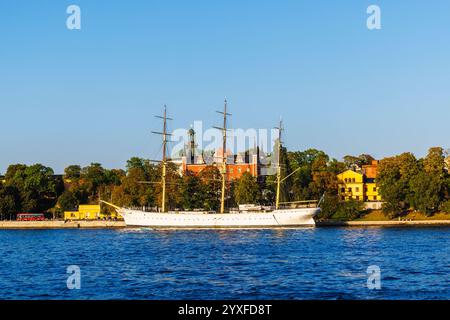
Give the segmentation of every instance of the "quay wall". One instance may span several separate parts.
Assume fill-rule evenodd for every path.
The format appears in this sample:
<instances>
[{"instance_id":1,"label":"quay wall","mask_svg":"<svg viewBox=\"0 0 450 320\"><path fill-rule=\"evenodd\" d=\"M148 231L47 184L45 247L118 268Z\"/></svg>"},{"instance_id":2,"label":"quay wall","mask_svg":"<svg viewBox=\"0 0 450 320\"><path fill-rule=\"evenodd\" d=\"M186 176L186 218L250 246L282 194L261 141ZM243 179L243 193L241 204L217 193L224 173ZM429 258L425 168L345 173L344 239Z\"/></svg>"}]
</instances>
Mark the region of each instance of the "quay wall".
<instances>
[{"instance_id":1,"label":"quay wall","mask_svg":"<svg viewBox=\"0 0 450 320\"><path fill-rule=\"evenodd\" d=\"M96 229L108 229L125 228L126 226L124 221L114 221L90 220L83 221L78 221L0 221L0 229L79 229ZM411 226L450 226L450 220L421 220L399 221L341 221L325 220L316 222L316 227L355 227L378 226L386 227Z\"/></svg>"},{"instance_id":2,"label":"quay wall","mask_svg":"<svg viewBox=\"0 0 450 320\"><path fill-rule=\"evenodd\" d=\"M395 220L387 221L336 221L326 220L324 221L317 221L316 225L320 227L348 226L358 227L365 226L383 226L387 227L392 226L450 226L450 220L411 220L399 221Z\"/></svg>"},{"instance_id":3,"label":"quay wall","mask_svg":"<svg viewBox=\"0 0 450 320\"><path fill-rule=\"evenodd\" d=\"M0 221L0 229L65 229L88 228L101 228L105 229L112 228L121 228L125 227L125 221L108 221L96 220L88 221L90 220L82 221L84 220L76 221L56 221Z\"/></svg>"}]
</instances>

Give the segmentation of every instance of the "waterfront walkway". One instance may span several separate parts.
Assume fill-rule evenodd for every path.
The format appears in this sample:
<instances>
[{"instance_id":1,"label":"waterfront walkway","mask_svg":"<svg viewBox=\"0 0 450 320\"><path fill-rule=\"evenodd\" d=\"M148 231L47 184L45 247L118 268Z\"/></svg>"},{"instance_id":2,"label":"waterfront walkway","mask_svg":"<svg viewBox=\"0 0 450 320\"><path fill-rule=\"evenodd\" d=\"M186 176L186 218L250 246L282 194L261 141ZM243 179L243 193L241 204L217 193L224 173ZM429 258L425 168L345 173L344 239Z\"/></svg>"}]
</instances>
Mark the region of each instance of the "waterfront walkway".
<instances>
[{"instance_id":1,"label":"waterfront walkway","mask_svg":"<svg viewBox=\"0 0 450 320\"><path fill-rule=\"evenodd\" d=\"M88 229L92 228L103 229L126 228L125 221L82 220L81 220L79 221L0 221L0 229L78 229ZM323 221L317 221L317 227L355 227L378 226L387 227L394 226L450 226L450 220L417 220L399 221L395 220L385 221L346 221L327 220Z\"/></svg>"},{"instance_id":2,"label":"waterfront walkway","mask_svg":"<svg viewBox=\"0 0 450 320\"><path fill-rule=\"evenodd\" d=\"M0 221L0 229L60 229L87 228L100 228L104 229L113 228L121 228L125 227L125 221L114 221L92 220L68 221L61 221L53 220L51 221Z\"/></svg>"},{"instance_id":3,"label":"waterfront walkway","mask_svg":"<svg viewBox=\"0 0 450 320\"><path fill-rule=\"evenodd\" d=\"M342 226L362 227L367 226L387 226L385 227L392 226L446 226L444 225L450 226L450 220L404 220L406 221L399 220L377 221L344 221L326 220L324 221L318 221L316 225L321 227Z\"/></svg>"}]
</instances>

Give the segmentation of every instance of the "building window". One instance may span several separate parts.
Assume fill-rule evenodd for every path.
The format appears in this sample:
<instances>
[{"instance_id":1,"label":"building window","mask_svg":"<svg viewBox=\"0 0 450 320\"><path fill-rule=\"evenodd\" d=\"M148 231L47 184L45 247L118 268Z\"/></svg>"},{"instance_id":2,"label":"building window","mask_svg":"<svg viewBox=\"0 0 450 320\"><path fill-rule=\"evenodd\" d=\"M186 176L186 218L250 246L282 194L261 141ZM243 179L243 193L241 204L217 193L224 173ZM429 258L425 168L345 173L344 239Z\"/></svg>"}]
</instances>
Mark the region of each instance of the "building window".
<instances>
[{"instance_id":1,"label":"building window","mask_svg":"<svg viewBox=\"0 0 450 320\"><path fill-rule=\"evenodd\" d=\"M352 178L352 182L354 183L355 182L355 178Z\"/></svg>"},{"instance_id":2,"label":"building window","mask_svg":"<svg viewBox=\"0 0 450 320\"><path fill-rule=\"evenodd\" d=\"M359 196L356 196L355 199L358 200L359 200Z\"/></svg>"},{"instance_id":3,"label":"building window","mask_svg":"<svg viewBox=\"0 0 450 320\"><path fill-rule=\"evenodd\" d=\"M373 200L377 200L377 196L373 196Z\"/></svg>"},{"instance_id":4,"label":"building window","mask_svg":"<svg viewBox=\"0 0 450 320\"><path fill-rule=\"evenodd\" d=\"M348 192L352 192L352 188L350 186L348 189Z\"/></svg>"},{"instance_id":5,"label":"building window","mask_svg":"<svg viewBox=\"0 0 450 320\"><path fill-rule=\"evenodd\" d=\"M341 188L341 193L345 193L345 188Z\"/></svg>"},{"instance_id":6,"label":"building window","mask_svg":"<svg viewBox=\"0 0 450 320\"><path fill-rule=\"evenodd\" d=\"M345 177L344 182L347 183L348 181L347 177L346 179Z\"/></svg>"},{"instance_id":7,"label":"building window","mask_svg":"<svg viewBox=\"0 0 450 320\"><path fill-rule=\"evenodd\" d=\"M377 190L377 188L375 187L373 187L373 191L376 192Z\"/></svg>"},{"instance_id":8,"label":"building window","mask_svg":"<svg viewBox=\"0 0 450 320\"><path fill-rule=\"evenodd\" d=\"M359 192L359 187L355 187L355 192Z\"/></svg>"}]
</instances>

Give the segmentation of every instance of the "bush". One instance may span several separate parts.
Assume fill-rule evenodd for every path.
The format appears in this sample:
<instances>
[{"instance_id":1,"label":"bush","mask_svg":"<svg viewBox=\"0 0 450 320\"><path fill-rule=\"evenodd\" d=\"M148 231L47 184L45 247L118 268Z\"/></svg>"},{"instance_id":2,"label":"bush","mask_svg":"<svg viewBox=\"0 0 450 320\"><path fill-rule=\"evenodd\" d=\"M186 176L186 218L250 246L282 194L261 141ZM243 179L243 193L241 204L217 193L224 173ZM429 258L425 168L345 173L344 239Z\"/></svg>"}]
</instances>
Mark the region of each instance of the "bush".
<instances>
[{"instance_id":1,"label":"bush","mask_svg":"<svg viewBox=\"0 0 450 320\"><path fill-rule=\"evenodd\" d=\"M326 194L321 205L321 211L318 216L319 219L329 219L333 217L338 210L340 204L339 201L338 197L334 195L328 195Z\"/></svg>"},{"instance_id":2,"label":"bush","mask_svg":"<svg viewBox=\"0 0 450 320\"><path fill-rule=\"evenodd\" d=\"M450 200L445 200L447 201L442 202L440 206L440 211L441 211L445 213L450 213Z\"/></svg>"},{"instance_id":3,"label":"bush","mask_svg":"<svg viewBox=\"0 0 450 320\"><path fill-rule=\"evenodd\" d=\"M339 204L338 208L336 212L333 216L333 218L337 219L348 220L352 220L360 217L364 210L363 207L363 202L354 200L350 200L348 201L339 203Z\"/></svg>"},{"instance_id":4,"label":"bush","mask_svg":"<svg viewBox=\"0 0 450 320\"><path fill-rule=\"evenodd\" d=\"M345 202L341 202L337 196L333 195L326 195L323 202L321 206L321 211L318 217L321 219L329 219L348 220L352 220L360 217L364 210L363 206L363 202L354 200L350 200Z\"/></svg>"},{"instance_id":5,"label":"bush","mask_svg":"<svg viewBox=\"0 0 450 320\"><path fill-rule=\"evenodd\" d=\"M66 189L58 199L58 203L61 209L64 211L74 210L78 205L79 203L77 198L74 193Z\"/></svg>"}]
</instances>

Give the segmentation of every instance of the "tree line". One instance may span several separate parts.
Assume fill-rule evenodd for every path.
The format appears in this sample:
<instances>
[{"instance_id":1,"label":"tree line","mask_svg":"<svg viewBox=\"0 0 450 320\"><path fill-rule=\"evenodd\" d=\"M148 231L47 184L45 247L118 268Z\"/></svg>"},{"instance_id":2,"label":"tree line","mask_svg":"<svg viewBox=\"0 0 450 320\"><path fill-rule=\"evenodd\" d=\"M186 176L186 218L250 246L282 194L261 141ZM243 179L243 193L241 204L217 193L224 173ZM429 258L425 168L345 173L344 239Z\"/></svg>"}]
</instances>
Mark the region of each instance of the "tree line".
<instances>
[{"instance_id":1,"label":"tree line","mask_svg":"<svg viewBox=\"0 0 450 320\"><path fill-rule=\"evenodd\" d=\"M424 213L430 215L440 211L446 213L450 213L450 177L446 161L447 155L441 147L434 147L429 149L427 156L421 159L417 159L413 154L408 152L392 157L386 158L380 161L378 177L378 184L380 188L380 193L384 201L383 207L383 211L391 217L396 217L410 210L416 210Z\"/></svg>"},{"instance_id":2,"label":"tree line","mask_svg":"<svg viewBox=\"0 0 450 320\"><path fill-rule=\"evenodd\" d=\"M133 157L127 161L125 170L104 168L98 163L92 163L88 166L71 165L65 168L63 176L55 175L51 168L38 164L32 165L16 164L9 166L0 185L0 214L2 219L13 219L18 212L46 212L50 217L61 218L64 212L76 209L79 204L95 204L101 199L126 207L159 207L161 200L161 165L142 158ZM429 215L439 211L450 212L450 180L445 161L445 153L442 148L432 148L424 159L416 159L412 153L406 153L380 160L377 182L383 201L383 210L389 217L395 217L409 210L419 210ZM341 161L331 158L323 151L312 149L301 151L288 151L282 147L281 158L281 170L284 177L292 173L281 186L281 202L318 199L325 194L320 218L353 219L359 217L364 211L362 202L354 200L343 202L338 197L338 174L348 169L357 170L365 164L369 164L374 159L370 155L346 156ZM221 175L219 169L213 165L208 166L197 175L181 175L177 165L169 162L167 170L166 200L168 209L193 210L198 209L215 211L220 207ZM252 204L273 205L275 201L276 176L255 177L245 172L239 179L228 183L226 202L227 207L232 208L240 204ZM111 210L105 206L104 211Z\"/></svg>"}]
</instances>

